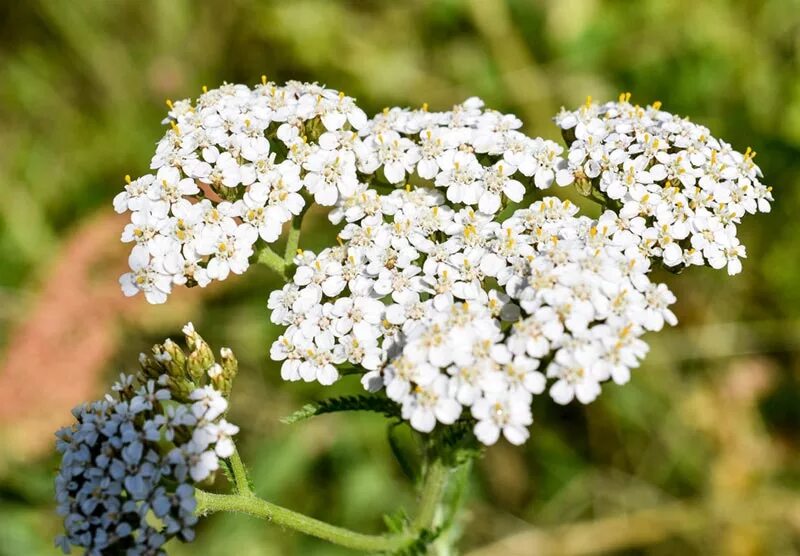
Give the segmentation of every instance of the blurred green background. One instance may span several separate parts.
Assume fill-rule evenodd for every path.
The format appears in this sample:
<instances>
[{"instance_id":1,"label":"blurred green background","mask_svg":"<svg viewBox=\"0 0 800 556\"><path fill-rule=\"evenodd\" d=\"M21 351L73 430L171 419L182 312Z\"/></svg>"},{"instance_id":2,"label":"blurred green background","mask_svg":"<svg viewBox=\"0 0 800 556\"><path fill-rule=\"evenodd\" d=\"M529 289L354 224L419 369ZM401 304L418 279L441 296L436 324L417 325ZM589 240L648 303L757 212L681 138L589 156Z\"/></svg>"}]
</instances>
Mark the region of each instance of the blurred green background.
<instances>
[{"instance_id":1,"label":"blurred green background","mask_svg":"<svg viewBox=\"0 0 800 556\"><path fill-rule=\"evenodd\" d=\"M212 345L233 347L243 368L234 391L232 419L242 426L242 450L260 495L332 522L378 532L382 513L414 504L414 494L387 449L383 419L369 415L323 417L289 428L277 419L330 389L283 383L266 354L276 331L268 323L265 298L278 284L260 267L219 287L177 293L167 306L148 307L142 297L123 299L115 280L125 267L126 249L116 242L123 223L110 208L124 175L145 173L165 114L164 98L185 98L226 81L255 84L263 73L273 80L316 80L354 96L370 113L389 105L421 105L442 109L476 94L490 106L519 114L530 133L558 138L550 119L561 105L577 105L588 95L603 101L628 90L642 104L661 99L665 109L693 117L740 150L752 145L776 199L772 214L746 218L740 232L749 254L743 274L734 278L704 269L663 277L678 296L679 327L650 337L652 353L627 387L607 386L598 403L559 409L544 399L536 406L532 440L521 449L499 444L479 463L471 485L461 551L475 556L526 554L800 554L800 101L800 1L407 0L403 2L304 0L274 2L222 1L32 1L0 3L0 351L0 556L56 554L51 542L60 525L52 512L53 430L68 421L70 407L103 391L118 371L135 368L137 354L191 319ZM243 516L219 515L202 522L196 544L173 547L174 554L343 554L347 552ZM313 212L301 244L311 248L331 241ZM357 379L344 379L335 392L357 392Z\"/></svg>"}]
</instances>

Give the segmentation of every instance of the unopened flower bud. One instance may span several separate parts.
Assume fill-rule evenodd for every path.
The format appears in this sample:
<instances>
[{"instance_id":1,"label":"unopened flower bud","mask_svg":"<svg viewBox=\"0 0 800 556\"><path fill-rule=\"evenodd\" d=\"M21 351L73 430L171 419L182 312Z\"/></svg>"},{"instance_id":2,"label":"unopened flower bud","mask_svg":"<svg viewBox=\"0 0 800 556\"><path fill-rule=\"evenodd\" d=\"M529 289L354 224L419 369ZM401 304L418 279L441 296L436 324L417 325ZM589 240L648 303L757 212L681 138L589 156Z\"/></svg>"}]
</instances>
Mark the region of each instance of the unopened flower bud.
<instances>
[{"instance_id":1,"label":"unopened flower bud","mask_svg":"<svg viewBox=\"0 0 800 556\"><path fill-rule=\"evenodd\" d=\"M196 348L196 342L198 338L200 338L193 325L193 323L189 322L182 328L182 332L184 333L189 350L194 351Z\"/></svg>"},{"instance_id":2,"label":"unopened flower bud","mask_svg":"<svg viewBox=\"0 0 800 556\"><path fill-rule=\"evenodd\" d=\"M212 351L208 344L196 333L193 339L194 349L189 355L186 362L186 369L190 379L197 384L202 384L204 379L207 375L207 371L215 362L214 356Z\"/></svg>"},{"instance_id":3,"label":"unopened flower bud","mask_svg":"<svg viewBox=\"0 0 800 556\"><path fill-rule=\"evenodd\" d=\"M223 368L219 363L215 363L208 369L207 373L212 385L216 390L225 392L225 380Z\"/></svg>"},{"instance_id":4,"label":"unopened flower bud","mask_svg":"<svg viewBox=\"0 0 800 556\"><path fill-rule=\"evenodd\" d=\"M169 357L161 362L164 364L167 374L173 377L180 378L186 378L186 356L182 349L175 342L170 339L167 339L162 346L163 353Z\"/></svg>"},{"instance_id":5,"label":"unopened flower bud","mask_svg":"<svg viewBox=\"0 0 800 556\"><path fill-rule=\"evenodd\" d=\"M226 396L230 393L234 379L238 371L238 362L233 352L230 348L221 348L220 351L222 375L222 387L217 389L222 391Z\"/></svg>"},{"instance_id":6,"label":"unopened flower bud","mask_svg":"<svg viewBox=\"0 0 800 556\"><path fill-rule=\"evenodd\" d=\"M139 362L142 372L145 377L154 379L159 377L163 372L163 366L155 356L149 356L144 353L140 353L139 358Z\"/></svg>"}]
</instances>

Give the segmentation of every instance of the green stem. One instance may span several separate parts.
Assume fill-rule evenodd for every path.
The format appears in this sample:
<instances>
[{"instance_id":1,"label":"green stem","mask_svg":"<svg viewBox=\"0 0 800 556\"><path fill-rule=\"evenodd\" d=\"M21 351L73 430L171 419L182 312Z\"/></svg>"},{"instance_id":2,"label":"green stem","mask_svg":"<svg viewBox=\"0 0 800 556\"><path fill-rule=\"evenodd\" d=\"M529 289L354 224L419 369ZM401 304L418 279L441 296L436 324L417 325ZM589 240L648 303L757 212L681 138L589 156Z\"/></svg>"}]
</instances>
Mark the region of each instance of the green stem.
<instances>
[{"instance_id":1,"label":"green stem","mask_svg":"<svg viewBox=\"0 0 800 556\"><path fill-rule=\"evenodd\" d=\"M305 213L309 205L306 205L300 213L293 217L290 229L288 233L285 251L283 260L285 268L291 265L297 252L302 224Z\"/></svg>"},{"instance_id":2,"label":"green stem","mask_svg":"<svg viewBox=\"0 0 800 556\"><path fill-rule=\"evenodd\" d=\"M231 495L215 494L196 489L195 496L197 503L196 514L206 515L220 511L238 512L274 522L276 524L352 549L371 552L390 552L400 550L414 539L405 534L389 535L367 535L329 524L271 503L252 495L231 494Z\"/></svg>"},{"instance_id":3,"label":"green stem","mask_svg":"<svg viewBox=\"0 0 800 556\"><path fill-rule=\"evenodd\" d=\"M413 523L416 530L429 529L433 529L436 524L437 512L445 491L450 470L438 457L429 463L425 475L417 516Z\"/></svg>"},{"instance_id":4,"label":"green stem","mask_svg":"<svg viewBox=\"0 0 800 556\"><path fill-rule=\"evenodd\" d=\"M241 459L238 449L234 449L234 453L229 460L234 481L235 490L237 494L249 496L254 496L251 487L246 468Z\"/></svg>"},{"instance_id":5,"label":"green stem","mask_svg":"<svg viewBox=\"0 0 800 556\"><path fill-rule=\"evenodd\" d=\"M195 489L195 498L197 502L196 515L203 516L222 511L242 513L270 521L287 528L348 548L369 552L396 552L408 546L425 530L433 530L437 525L439 511L446 489L450 470L440 458L433 459L428 465L422 487L418 514L409 530L402 533L375 535L367 535L327 523L277 505L257 497L251 489L246 470L237 449L229 460L234 481L235 492L231 494L217 494ZM450 520L451 516L445 516L446 520Z\"/></svg>"},{"instance_id":6,"label":"green stem","mask_svg":"<svg viewBox=\"0 0 800 556\"><path fill-rule=\"evenodd\" d=\"M272 250L269 246L264 246L259 251L257 257L257 261L275 271L281 278L286 279L286 265L283 258Z\"/></svg>"}]
</instances>

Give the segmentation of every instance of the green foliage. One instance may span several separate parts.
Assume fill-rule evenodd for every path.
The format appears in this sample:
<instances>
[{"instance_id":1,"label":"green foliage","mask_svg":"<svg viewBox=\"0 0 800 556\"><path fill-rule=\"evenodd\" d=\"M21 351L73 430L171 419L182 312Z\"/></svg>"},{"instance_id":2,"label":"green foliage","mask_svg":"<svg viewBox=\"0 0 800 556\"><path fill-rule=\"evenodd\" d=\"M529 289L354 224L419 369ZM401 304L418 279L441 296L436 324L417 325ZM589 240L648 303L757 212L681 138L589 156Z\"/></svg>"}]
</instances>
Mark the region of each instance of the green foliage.
<instances>
[{"instance_id":1,"label":"green foliage","mask_svg":"<svg viewBox=\"0 0 800 556\"><path fill-rule=\"evenodd\" d=\"M428 554L430 545L438 538L441 533L441 528L437 528L433 530L426 529L420 532L416 539L403 549L392 554L395 556L424 556Z\"/></svg>"},{"instance_id":2,"label":"green foliage","mask_svg":"<svg viewBox=\"0 0 800 556\"><path fill-rule=\"evenodd\" d=\"M323 414L350 411L363 411L379 413L389 418L400 418L400 408L396 403L380 395L353 395L328 399L318 402L307 404L293 413L281 419L284 424L293 424Z\"/></svg>"},{"instance_id":3,"label":"green foliage","mask_svg":"<svg viewBox=\"0 0 800 556\"><path fill-rule=\"evenodd\" d=\"M400 467L406 477L415 482L419 479L421 463L421 456L416 441L418 436L406 423L400 422L396 422L390 424L387 428L387 439L393 455Z\"/></svg>"},{"instance_id":4,"label":"green foliage","mask_svg":"<svg viewBox=\"0 0 800 556\"><path fill-rule=\"evenodd\" d=\"M440 427L433 432L428 442L433 457L439 458L446 462L449 467L456 467L465 464L481 456L486 448L480 443L472 432L476 421L471 418L462 418L452 425L447 427Z\"/></svg>"}]
</instances>

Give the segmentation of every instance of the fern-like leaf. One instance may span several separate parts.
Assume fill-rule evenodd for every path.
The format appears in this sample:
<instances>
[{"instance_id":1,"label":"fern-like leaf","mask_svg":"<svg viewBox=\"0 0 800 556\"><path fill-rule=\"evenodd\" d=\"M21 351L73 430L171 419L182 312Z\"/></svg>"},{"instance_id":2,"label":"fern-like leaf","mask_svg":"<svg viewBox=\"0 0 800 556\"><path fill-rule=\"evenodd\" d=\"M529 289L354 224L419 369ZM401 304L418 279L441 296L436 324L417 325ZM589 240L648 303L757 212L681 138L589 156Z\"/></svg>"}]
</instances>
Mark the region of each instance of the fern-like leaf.
<instances>
[{"instance_id":1,"label":"fern-like leaf","mask_svg":"<svg viewBox=\"0 0 800 556\"><path fill-rule=\"evenodd\" d=\"M400 418L400 409L399 405L385 397L377 396L355 395L353 396L345 396L329 399L314 403L307 404L290 415L280 419L284 424L293 424L321 414L348 411L368 411L380 413L389 418Z\"/></svg>"}]
</instances>

